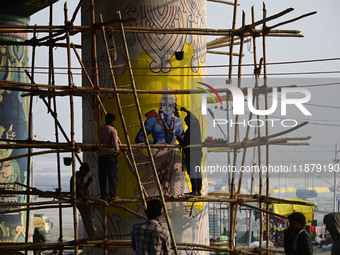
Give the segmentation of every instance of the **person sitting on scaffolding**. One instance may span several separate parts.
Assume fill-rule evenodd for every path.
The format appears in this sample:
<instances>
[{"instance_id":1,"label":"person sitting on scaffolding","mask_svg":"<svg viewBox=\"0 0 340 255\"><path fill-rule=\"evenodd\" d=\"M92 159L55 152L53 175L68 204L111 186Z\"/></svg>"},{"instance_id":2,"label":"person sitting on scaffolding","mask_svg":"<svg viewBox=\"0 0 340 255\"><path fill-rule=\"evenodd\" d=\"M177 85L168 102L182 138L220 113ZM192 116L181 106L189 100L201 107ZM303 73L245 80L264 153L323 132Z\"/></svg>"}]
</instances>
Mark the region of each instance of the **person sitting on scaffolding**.
<instances>
[{"instance_id":1,"label":"person sitting on scaffolding","mask_svg":"<svg viewBox=\"0 0 340 255\"><path fill-rule=\"evenodd\" d=\"M35 228L34 230L33 239L33 243L44 243L46 241L44 235L40 233L39 228ZM39 250L35 250L33 251L34 255L40 255L41 253L41 251Z\"/></svg>"},{"instance_id":2,"label":"person sitting on scaffolding","mask_svg":"<svg viewBox=\"0 0 340 255\"><path fill-rule=\"evenodd\" d=\"M85 230L88 236L88 237L92 238L96 236L96 228L94 224L94 219L92 213L92 208L88 205L87 200L89 196L89 194L88 187L93 180L90 176L85 184L84 179L90 171L89 165L86 163L82 163L79 169L80 170L76 172L76 196L77 200L83 199L81 200L84 200L79 202L81 203L77 203L77 208L82 218L82 221L84 225ZM75 193L74 192L73 185L73 175L70 180L70 186L71 194Z\"/></svg>"}]
</instances>

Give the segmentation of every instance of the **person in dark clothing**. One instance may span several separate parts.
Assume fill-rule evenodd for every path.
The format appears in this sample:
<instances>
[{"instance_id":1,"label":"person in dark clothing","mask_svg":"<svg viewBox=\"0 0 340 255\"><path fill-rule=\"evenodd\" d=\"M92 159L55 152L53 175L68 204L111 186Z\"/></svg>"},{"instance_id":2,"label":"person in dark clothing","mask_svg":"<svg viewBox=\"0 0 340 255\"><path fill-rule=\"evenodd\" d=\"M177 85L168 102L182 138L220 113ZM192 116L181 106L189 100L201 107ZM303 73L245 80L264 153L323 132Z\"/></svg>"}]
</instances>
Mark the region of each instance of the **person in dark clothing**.
<instances>
[{"instance_id":1,"label":"person in dark clothing","mask_svg":"<svg viewBox=\"0 0 340 255\"><path fill-rule=\"evenodd\" d=\"M146 211L146 215L148 220L143 223L139 224L135 224L131 233L131 242L132 248L135 252L135 254L140 255L150 254L157 255L166 254L170 254L171 244L170 239L170 235L169 231L165 227L161 226L159 222L159 218L162 213L162 205L160 200L156 199L148 200Z\"/></svg>"},{"instance_id":2,"label":"person in dark clothing","mask_svg":"<svg viewBox=\"0 0 340 255\"><path fill-rule=\"evenodd\" d=\"M45 237L40 233L39 228L35 228L33 236L33 243L40 243L45 242ZM40 251L36 250L32 251L34 252L34 255L39 255L41 254Z\"/></svg>"},{"instance_id":3,"label":"person in dark clothing","mask_svg":"<svg viewBox=\"0 0 340 255\"><path fill-rule=\"evenodd\" d=\"M309 255L313 254L313 247L310 235L304 229L306 222L305 216L301 213L295 212L288 216L289 224L288 228L284 232L284 250L287 255Z\"/></svg>"},{"instance_id":4,"label":"person in dark clothing","mask_svg":"<svg viewBox=\"0 0 340 255\"><path fill-rule=\"evenodd\" d=\"M203 155L201 146L196 148L183 148L182 160L186 167L188 175L189 175L192 187L192 191L188 194L196 196L201 196L202 182L202 176L200 171L201 165L201 160ZM185 108L181 106L180 110L186 112L187 116L183 119L188 127L182 136L177 136L178 142L179 140L180 145L184 146L197 144L201 144L201 129L200 124L197 118L189 111Z\"/></svg>"},{"instance_id":5,"label":"person in dark clothing","mask_svg":"<svg viewBox=\"0 0 340 255\"><path fill-rule=\"evenodd\" d=\"M86 163L82 163L79 169L80 170L76 172L76 196L77 200L79 199L83 199L84 205L78 203L77 205L77 209L78 209L83 221L84 227L89 238L90 237L95 237L96 233L96 229L94 224L94 220L92 216L92 211L91 207L86 204L86 200L89 196L88 186L89 186L92 181L92 177L89 177L86 183L85 183L84 179L86 176L90 171L89 165ZM70 189L72 193L74 192L73 185L73 175L70 180Z\"/></svg>"},{"instance_id":6,"label":"person in dark clothing","mask_svg":"<svg viewBox=\"0 0 340 255\"><path fill-rule=\"evenodd\" d=\"M332 246L332 251L331 255L335 255L340 254L340 213L338 212L334 212L336 213L330 213L324 216L323 222L326 224L326 228L330 234L332 238L333 241Z\"/></svg>"}]
</instances>

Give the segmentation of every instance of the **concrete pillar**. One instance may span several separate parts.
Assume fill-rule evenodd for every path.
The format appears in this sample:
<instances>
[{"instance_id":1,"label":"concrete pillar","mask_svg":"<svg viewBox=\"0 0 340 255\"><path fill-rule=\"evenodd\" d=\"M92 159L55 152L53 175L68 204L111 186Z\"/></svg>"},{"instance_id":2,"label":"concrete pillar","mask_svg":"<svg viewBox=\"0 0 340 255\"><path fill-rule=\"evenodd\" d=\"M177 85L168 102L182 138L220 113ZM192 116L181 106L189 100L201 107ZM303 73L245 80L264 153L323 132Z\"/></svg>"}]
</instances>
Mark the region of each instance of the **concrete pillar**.
<instances>
[{"instance_id":1,"label":"concrete pillar","mask_svg":"<svg viewBox=\"0 0 340 255\"><path fill-rule=\"evenodd\" d=\"M147 34L127 33L127 40L137 89L158 90L169 89L188 89L204 78L206 71L201 66L206 66L206 45L205 36L172 34ZM206 10L205 1L173 0L114 1L104 0L95 2L95 14L102 13L104 22L118 17L116 12L120 10L124 19L131 18L137 18L139 22L128 22L125 26L135 26L161 28L206 28ZM177 242L185 242L205 244L209 243L207 205L202 203L171 203L167 203L172 224ZM96 132L98 125L104 125L104 115L98 107L93 96L84 97L83 106L83 139L85 143L93 143L97 142ZM162 180L164 191L167 195L179 195L189 191L191 187L190 181L186 173L182 169L178 151L172 154L174 160L170 174L164 174ZM126 211L112 207L108 209L109 235L130 233L134 223L143 221ZM117 197L128 198L139 196L136 179L129 168L123 155L120 155L117 191ZM105 88L112 88L112 80L107 71L108 65L102 38L102 33L97 33L99 85ZM176 102L178 109L183 106L190 110L203 121L200 115L200 95L193 96L187 95L173 95L169 97ZM121 140L125 144L125 139L115 101L114 95L101 95L107 112L116 114L116 126ZM159 111L162 95L139 95L143 115L152 110ZM97 153L84 153L84 161L90 164L92 173L97 181L90 187L93 196L99 197L97 158ZM91 33L83 33L82 38L82 59L89 69L93 61L91 57ZM115 69L118 85L130 84L127 68ZM128 126L138 124L138 117L135 108L124 110ZM82 25L89 25L91 20L90 9L90 1L86 1L82 8ZM109 39L110 47L122 45L122 38L120 33L113 33ZM113 61L113 65L127 63L122 50L117 50L116 57ZM126 206L137 213L144 213L141 205L132 204ZM133 143L139 131L139 127L128 129ZM121 95L122 104L131 104L131 96ZM111 252L126 254L133 254L132 249L119 249ZM96 220L98 228L102 230L101 221L101 213L96 211ZM144 181L148 178L149 170L141 170L140 175ZM147 188L150 195L156 194L155 183ZM184 118L186 114L182 113L179 117L182 127L186 129ZM89 85L84 77L83 84L88 87ZM130 239L130 237L122 236L117 239ZM202 189L207 189L205 181ZM111 27L118 27L117 22Z\"/></svg>"}]
</instances>

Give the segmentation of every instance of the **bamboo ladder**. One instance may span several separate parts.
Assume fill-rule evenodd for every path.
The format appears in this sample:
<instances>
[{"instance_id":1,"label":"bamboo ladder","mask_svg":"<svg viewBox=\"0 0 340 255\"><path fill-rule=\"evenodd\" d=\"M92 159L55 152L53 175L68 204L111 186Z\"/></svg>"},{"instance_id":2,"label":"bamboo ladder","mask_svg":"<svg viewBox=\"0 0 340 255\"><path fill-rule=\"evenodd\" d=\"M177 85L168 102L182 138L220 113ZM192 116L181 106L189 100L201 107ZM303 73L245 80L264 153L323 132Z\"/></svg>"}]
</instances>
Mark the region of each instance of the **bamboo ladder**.
<instances>
[{"instance_id":1,"label":"bamboo ladder","mask_svg":"<svg viewBox=\"0 0 340 255\"><path fill-rule=\"evenodd\" d=\"M143 117L137 92L128 48L126 38L122 17L119 10L118 14L120 26L120 30L123 41L123 45L110 50L115 50L123 49L126 60L126 64L124 64L128 69L131 83L123 87L130 87L133 93L129 94L134 104L122 105L120 98L119 93L116 93L116 100L119 113L121 119L128 150L127 156L128 162L134 173L137 179L139 190L145 207L146 209L146 200L148 195L146 192L138 172L138 165L146 163L144 162L136 163L135 157L131 143L131 139L128 130L133 127L140 127L143 133L145 144L148 154L149 160L147 163L151 163L152 169L162 205L166 221L170 235L173 249L175 254L177 254L177 248L171 224L166 205L163 191L159 179L157 170L148 139L148 135L145 127ZM102 33L112 79L114 90L119 90L116 81L116 77L114 73L111 58L110 51L108 44L105 28L106 27L102 26ZM135 107L138 115L139 123L131 126L127 126L124 114L124 109L130 108ZM99 15L101 23L103 24L103 20L102 15Z\"/></svg>"}]
</instances>

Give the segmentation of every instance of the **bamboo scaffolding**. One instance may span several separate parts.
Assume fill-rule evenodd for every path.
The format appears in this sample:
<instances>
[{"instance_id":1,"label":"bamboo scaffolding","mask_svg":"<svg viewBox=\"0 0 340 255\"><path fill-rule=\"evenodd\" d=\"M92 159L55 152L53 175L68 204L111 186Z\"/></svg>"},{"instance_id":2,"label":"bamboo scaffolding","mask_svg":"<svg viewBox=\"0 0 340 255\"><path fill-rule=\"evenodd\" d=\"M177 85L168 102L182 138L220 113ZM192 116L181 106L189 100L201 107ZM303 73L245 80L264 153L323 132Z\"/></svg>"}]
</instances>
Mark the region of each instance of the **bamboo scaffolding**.
<instances>
[{"instance_id":1,"label":"bamboo scaffolding","mask_svg":"<svg viewBox=\"0 0 340 255\"><path fill-rule=\"evenodd\" d=\"M229 247L231 248L235 248L236 242L235 226L236 222L238 204L235 203L230 204L229 219L229 224L230 224L229 228L231 240ZM242 88L241 79L242 67L243 53L244 39L244 35L240 35L241 42L239 52L240 58L239 56L237 75L238 73L238 88ZM237 173L233 172L231 177L230 192L231 193L230 197L233 198L235 195L235 177ZM233 55L229 59L229 70L228 83L231 83L232 75ZM235 143L239 141L239 124L235 128L234 139ZM237 149L234 149L233 156L233 166L237 166L237 159L238 153ZM232 35L230 45L230 52L233 52L234 42L234 38ZM234 10L233 29L236 25L236 8L234 5ZM242 12L242 28L246 27L245 26L245 14L246 13ZM238 123L239 115L235 115L235 122Z\"/></svg>"},{"instance_id":2,"label":"bamboo scaffolding","mask_svg":"<svg viewBox=\"0 0 340 255\"><path fill-rule=\"evenodd\" d=\"M165 201L168 202L230 202L239 204L248 203L268 203L287 204L291 204L311 206L316 206L312 202L298 201L294 201L267 196L264 195L260 196L257 194L252 195L250 194L235 194L234 197L236 198L230 198L230 193L226 193L222 194L211 194L203 196L175 195L177 196L165 196ZM108 206L116 206L119 204L139 203L142 202L142 198L118 198L110 202L103 200L90 197L86 200L72 200L70 191L65 193L65 197L61 198L60 194L51 192L38 191L34 187L35 191L30 192L31 195L36 195L40 197L56 198L66 203L72 203L72 202L81 204L88 203L89 205ZM37 206L40 205L50 204L55 205L62 203L58 201L46 201L46 203L40 202L20 203L19 205L24 206L28 204ZM7 191L3 194L25 194L25 191ZM11 202L13 203L0 203L0 205L7 206L16 206L19 204ZM153 199L158 197L150 197L147 199ZM66 196L69 199L65 199Z\"/></svg>"},{"instance_id":3,"label":"bamboo scaffolding","mask_svg":"<svg viewBox=\"0 0 340 255\"><path fill-rule=\"evenodd\" d=\"M125 33L136 33L165 34L186 34L193 35L228 36L232 35L239 36L240 34L244 34L244 36L252 36L253 33L257 34L268 33L268 30L265 31L261 29L253 29L250 33L248 29L256 26L252 24L242 29L222 29L200 28L161 28L143 27L139 27L125 26ZM92 26L70 26L65 29L57 30L53 37L60 35L67 32L67 31L73 35L82 32L89 32L100 31L100 26L103 24L97 24L97 23ZM49 33L51 29L47 25L45 29L39 29L39 27L29 26L25 30L23 26L17 26L18 29L12 30L14 26L7 26L8 29L0 28L0 34L5 33L34 33L35 28L37 33ZM289 35L299 34L302 32L298 30L279 29L269 31L273 34L281 33ZM37 39L38 42L34 41L25 41L28 46L33 46L41 41L49 39L49 35L43 38ZM111 27L111 31L116 33L120 32L120 27ZM64 35L63 37L53 39L54 42L58 40L62 40L66 39Z\"/></svg>"},{"instance_id":4,"label":"bamboo scaffolding","mask_svg":"<svg viewBox=\"0 0 340 255\"><path fill-rule=\"evenodd\" d=\"M74 106L73 95L71 94L69 95L70 109L70 141L72 148L71 153L72 151L72 170L73 182L71 185L73 186L73 190L76 191L77 184L76 175L76 167L75 163L76 153L75 138L74 115ZM70 34L67 29L65 35L66 33L67 51L67 56L68 78L68 85L71 89L74 86L71 69L71 55L70 38ZM77 208L76 203L72 203L73 212L73 216L74 238L76 242L74 248L74 253L78 255L78 247L77 243L78 239L78 225ZM64 5L64 16L65 26L69 25L68 16L67 1ZM75 202L76 199L76 192L73 191L72 198Z\"/></svg>"},{"instance_id":5,"label":"bamboo scaffolding","mask_svg":"<svg viewBox=\"0 0 340 255\"><path fill-rule=\"evenodd\" d=\"M232 29L206 29L184 28L169 29L165 28L128 27L121 25L127 21L138 21L134 19L115 19L105 22L96 23L94 17L94 4L92 0L92 26L74 26L73 23L84 0L80 0L72 16L71 21L67 19L67 3L64 7L65 24L61 26L53 26L51 22L48 26L0 26L0 33L10 32L15 33L49 33L40 39L34 37L21 43L4 41L4 45L25 45L32 46L34 50L36 46L63 47L67 48L68 72L68 86L58 86L54 84L53 54L51 49L49 54L50 62L51 81L48 85L34 84L34 63L32 63L32 72L31 76L26 72L32 83L25 83L0 81L0 89L13 90L28 92L25 96L38 96L43 99L55 122L56 138L55 143L35 141L30 137L23 141L9 141L0 138L10 144L0 144L0 148L27 148L29 153L0 160L1 162L13 159L51 153L72 152L72 171L75 176L75 156L81 162L76 152L85 151L108 150L106 146L99 144L88 144L76 143L74 136L73 96L95 95L102 111L107 112L100 100L99 94L132 94L136 97L140 94L177 94L204 93L200 90L177 90L165 91L161 90L109 89L99 87L98 58L96 52L96 32L103 31L105 41L104 27L114 23L119 23L120 27L111 27L111 32L139 33L187 34L192 35L215 35L223 36L208 43L208 53L229 55L229 81L231 81L233 56L239 57L238 70L238 86L246 96L247 88L241 88L241 72L244 43L251 37L254 42L254 61L256 81L255 88L252 88L253 96L253 102L259 107L259 96L263 94L265 98L265 108L268 108L268 93L272 92L273 88L280 90L281 87L268 87L267 81L265 41L266 37L303 37L298 30L274 30L276 27L296 21L317 13L313 12L267 27L266 23L293 11L292 7L267 18L265 6L263 3L263 18L255 22L253 12L251 25L245 25L245 14L243 14L242 28L236 29L237 0L233 3L222 0L208 0L215 2L234 5L234 12ZM33 195L57 199L57 201L32 202L28 199L28 203L0 203L0 206L18 207L22 208L1 211L0 214L24 211L59 208L59 218L62 223L61 208L73 206L74 230L74 241L66 242L37 244L27 243L27 227L26 232L26 243L5 244L0 246L0 250L9 249L26 251L37 248L45 250L50 249L73 249L78 254L78 248L89 247L99 247L103 249L106 255L109 248L131 248L130 240L108 240L106 207L111 206L121 209L139 217L146 217L120 204L145 202L145 198L122 198L110 202L94 198L90 198L86 201L89 205L103 207L103 220L104 235L100 240L78 239L76 205L85 201L76 199L75 195L68 192L61 192L60 167L59 163L58 168L58 188L56 192L42 191L28 185L21 185L25 187L26 191L5 191L1 194L23 194L29 197ZM278 199L269 196L269 175L267 171L266 195L263 195L262 170L260 166L259 177L259 194L239 194L242 182L242 171L240 174L238 188L235 193L235 174L230 187L230 193L220 194L210 194L202 197L182 196L161 196L162 202L186 202L190 203L207 202L230 203L230 237L234 233L237 215L237 207L241 205L253 210L259 210L262 221L265 212L268 227L269 215L284 218L284 216L270 212L268 206L273 203L283 203L313 206L314 204L306 202ZM249 140L249 132L248 128L244 140L240 141L237 124L234 142L221 144L212 144L204 143L188 147L226 148L234 151L233 165L236 166L238 152L243 148L243 156L241 166L244 166L247 147L258 147L258 165L262 165L261 146L266 146L266 163L267 169L269 164L269 145L307 145L308 143L289 141L301 141L310 139L310 137L297 137L275 138L289 133L304 126L307 122L298 125L285 131L269 135L267 116L266 123L265 136L261 136L261 128L257 128L258 133L256 138ZM267 248L263 248L263 225L260 224L260 248L235 248L234 241L229 242L229 248L190 243L176 243L172 235L174 251L180 250L211 251L218 251L236 254L258 254L274 252L283 253L283 251L268 248L269 240L268 230L266 236ZM76 50L81 47L70 43L70 37L81 32L90 32L93 36L92 52L93 72L89 75ZM45 97L69 96L71 113L71 131L69 140L56 116L56 105L51 109L50 102L46 103ZM74 87L71 70L71 46L92 88ZM265 83L264 87L259 88L258 83L261 68L257 64L255 39L262 36L263 42L263 63ZM131 152L137 148L184 148L176 145L121 144L122 149L128 147ZM58 127L66 138L67 143L60 143L58 137ZM211 51L213 48L230 47L230 52ZM31 153L32 148L51 149L46 151ZM240 44L240 53L233 53L233 46ZM228 88L217 89L218 92L229 92ZM111 76L113 76L114 67L110 66ZM263 25L263 29L254 29L259 25ZM66 44L57 42L66 39ZM257 207L248 203L259 203ZM226 243L215 243L215 245L226 245ZM172 234L171 226L168 221L169 229ZM133 78L132 69L130 65L131 76ZM266 203L266 209L261 208ZM59 234L62 236L62 227Z\"/></svg>"},{"instance_id":6,"label":"bamboo scaffolding","mask_svg":"<svg viewBox=\"0 0 340 255\"><path fill-rule=\"evenodd\" d=\"M240 142L214 144L208 143L195 144L195 145L182 146L178 144L153 144L149 146L152 148L189 148L208 147L225 148L238 149L263 145L267 142L271 144L282 144L285 142L293 140L308 140L312 138L310 136L306 137L290 137L275 139L270 138L266 137L261 137L255 138L251 140L245 139L244 141ZM41 144L0 144L0 148L8 148L6 149L15 148L17 149L22 148L44 148L61 149L66 152L73 150L72 145L68 143L53 143ZM111 152L108 145L94 144L85 144L77 143L76 145L77 151L95 151L102 150L107 152ZM8 161L8 160L20 158L29 154L24 154L22 155L18 155L11 157L0 159L0 162ZM52 153L56 151L55 149L51 151L45 152L44 151L40 152L32 153L32 155L39 155L47 153ZM133 148L143 148L147 147L143 144L135 144L130 146ZM125 148L128 146L125 144L121 144L121 147ZM302 125L307 123L303 123L299 126L304 126ZM295 129L295 127L291 129Z\"/></svg>"},{"instance_id":7,"label":"bamboo scaffolding","mask_svg":"<svg viewBox=\"0 0 340 255\"><path fill-rule=\"evenodd\" d=\"M146 203L145 196L147 196L146 192L141 183L141 181L140 177L138 173L138 169L136 163L134 159L134 154L132 149L129 135L127 126L123 112L120 98L118 92L116 95L116 100L120 117L122 122L123 129L125 136L127 144L127 149L129 153L129 155L126 154L128 153L124 153L130 167L133 173L136 178L141 197L143 200L143 204L145 209L147 207ZM110 69L110 74L111 72L113 86L114 90L117 90L117 85L114 73L113 71L111 55L110 55L108 43L105 30L103 26L102 29L102 33L103 39L105 46L106 54ZM100 20L103 24L103 19L101 14L100 16Z\"/></svg>"},{"instance_id":8,"label":"bamboo scaffolding","mask_svg":"<svg viewBox=\"0 0 340 255\"><path fill-rule=\"evenodd\" d=\"M49 43L50 41L49 50L49 77L48 84L51 85L55 85L54 66L53 44L51 38L52 40L52 31L49 33L50 37ZM60 151L58 150L56 154L57 156L57 169L58 187L57 192L61 192L62 188L61 179L61 174ZM58 209L59 216L59 236L58 240L63 243L63 215L61 203ZM58 125L56 120L54 118L54 126L56 143L59 143L59 138ZM52 97L53 111L53 112L57 112L57 106L56 97ZM53 22L53 6L51 3L50 8L50 21L51 22L48 24L52 26ZM59 253L63 253L62 249ZM53 90L54 92L54 89L50 89Z\"/></svg>"},{"instance_id":9,"label":"bamboo scaffolding","mask_svg":"<svg viewBox=\"0 0 340 255\"><path fill-rule=\"evenodd\" d=\"M29 190L32 183L31 182L31 171L32 163L31 165L32 157L31 158L32 148L28 148L27 164L26 168L27 174L27 186L28 186L26 190L27 192L26 199L29 203L31 201L31 197L29 193ZM28 140L32 140L33 128L33 96L30 96L29 100L28 127ZM30 213L30 206L28 203L27 205L26 209L27 209L26 217L25 242L28 242L29 236L29 229L31 216ZM32 65L31 63L32 69L32 77L34 77L35 57L35 53L36 47L33 47L32 52ZM33 33L33 38L35 38L37 33ZM27 252L24 253L27 255Z\"/></svg>"},{"instance_id":10,"label":"bamboo scaffolding","mask_svg":"<svg viewBox=\"0 0 340 255\"><path fill-rule=\"evenodd\" d=\"M255 83L255 87L259 87L259 76L261 71L262 65L262 61L260 61L259 67L257 64L257 52L256 37L254 33L253 38L253 47L254 65ZM262 161L261 146L257 146L258 156L258 163L260 167L259 178L259 195L261 196L263 193L263 178L262 165ZM263 248L263 232L264 230L262 222L263 222L263 213L264 212L260 211L260 223L261 221L260 227L259 248ZM252 20L254 23L255 19L255 12L254 7L253 5L251 9L252 16ZM259 94L255 96L255 101L258 108L260 108L259 98ZM257 133L258 137L261 137L261 127L257 128ZM262 203L259 203L259 208L262 209ZM260 120L260 116L258 114L257 116L257 120Z\"/></svg>"},{"instance_id":11,"label":"bamboo scaffolding","mask_svg":"<svg viewBox=\"0 0 340 255\"><path fill-rule=\"evenodd\" d=\"M69 142L71 142L59 121L58 121L56 112L53 112L45 98L42 98L44 103L48 109L50 114L51 114L54 119L55 123L58 127L62 133L65 139ZM28 76L32 83L34 83L34 81L27 71L25 70L26 75ZM80 163L81 161L80 157L76 154L75 155ZM71 73L69 70L69 74ZM72 87L71 85L70 87ZM52 86L51 88L53 88ZM70 96L72 96L71 94ZM72 135L72 132L71 133Z\"/></svg>"},{"instance_id":12,"label":"bamboo scaffolding","mask_svg":"<svg viewBox=\"0 0 340 255\"><path fill-rule=\"evenodd\" d=\"M226 43L221 43L212 45L208 45L207 43L207 50L215 49L216 48L229 47L230 45L230 43L228 42ZM242 43L247 43L251 41L251 39L247 39ZM239 45L241 44L240 40L239 42L234 42L234 45Z\"/></svg>"},{"instance_id":13,"label":"bamboo scaffolding","mask_svg":"<svg viewBox=\"0 0 340 255\"><path fill-rule=\"evenodd\" d=\"M213 54L226 55L231 55L231 54L232 53L221 51L211 50L207 50L207 53ZM233 53L232 55L235 56L241 56L237 53Z\"/></svg>"},{"instance_id":14,"label":"bamboo scaffolding","mask_svg":"<svg viewBox=\"0 0 340 255\"><path fill-rule=\"evenodd\" d=\"M13 250L11 251L20 250L30 250L34 249L43 250L50 250L64 248L62 249L67 250L72 249L76 244L81 248L90 247L123 248L131 248L131 240L97 240L81 239L77 241L62 242L58 243L22 243L18 242L16 245L10 244L4 244L0 249L1 250ZM210 251L217 251L229 253L244 254L258 254L258 252L263 251L271 252L276 253L284 253L284 251L277 249L255 248L234 248L234 249L218 247L218 245L224 245L227 243L211 243L211 245L206 245L194 243L185 243L179 242L175 244L177 244L179 250L183 250Z\"/></svg>"}]
</instances>

